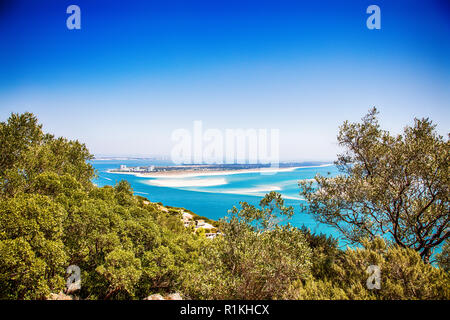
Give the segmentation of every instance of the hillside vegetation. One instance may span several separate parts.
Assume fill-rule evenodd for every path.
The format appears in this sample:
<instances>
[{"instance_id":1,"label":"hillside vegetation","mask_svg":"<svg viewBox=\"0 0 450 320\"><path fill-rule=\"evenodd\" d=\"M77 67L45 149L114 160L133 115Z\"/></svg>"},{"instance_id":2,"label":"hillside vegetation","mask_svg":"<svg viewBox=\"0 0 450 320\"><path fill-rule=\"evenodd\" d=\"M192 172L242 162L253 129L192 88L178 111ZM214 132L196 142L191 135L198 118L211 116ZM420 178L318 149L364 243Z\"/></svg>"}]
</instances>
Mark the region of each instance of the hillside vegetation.
<instances>
[{"instance_id":1,"label":"hillside vegetation","mask_svg":"<svg viewBox=\"0 0 450 320\"><path fill-rule=\"evenodd\" d=\"M419 251L378 238L362 241L362 245L356 249L339 250L335 239L290 226L287 222L293 213L293 207L285 207L283 199L276 193L267 194L258 208L244 202L237 208L232 208L226 218L216 223L223 235L211 240L183 226L178 208L165 208L144 198L135 196L129 184L124 180L113 186L97 187L92 182L95 172L89 161L92 157L84 144L44 133L35 116L29 113L11 115L7 121L0 123L0 299L46 299L51 294L66 290L67 268L72 265L79 266L81 273L81 289L69 293L81 299L142 299L154 293L165 294L179 292L184 298L199 299L449 299L448 246L440 254L441 268L424 262ZM376 264L381 268L381 289L372 290L367 289L367 266Z\"/></svg>"}]
</instances>

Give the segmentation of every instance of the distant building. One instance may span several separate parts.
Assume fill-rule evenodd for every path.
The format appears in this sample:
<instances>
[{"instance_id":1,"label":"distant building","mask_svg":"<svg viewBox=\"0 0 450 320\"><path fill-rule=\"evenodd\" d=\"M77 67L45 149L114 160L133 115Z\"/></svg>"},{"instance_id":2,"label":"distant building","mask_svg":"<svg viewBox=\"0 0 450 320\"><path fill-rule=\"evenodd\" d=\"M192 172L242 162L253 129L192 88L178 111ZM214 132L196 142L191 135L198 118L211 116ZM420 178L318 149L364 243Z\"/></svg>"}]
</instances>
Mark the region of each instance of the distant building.
<instances>
[{"instance_id":1,"label":"distant building","mask_svg":"<svg viewBox=\"0 0 450 320\"><path fill-rule=\"evenodd\" d=\"M125 165L120 165L120 170L126 170L127 168L127 166Z\"/></svg>"},{"instance_id":2,"label":"distant building","mask_svg":"<svg viewBox=\"0 0 450 320\"><path fill-rule=\"evenodd\" d=\"M196 225L196 229L202 228L205 229L211 229L215 228L214 226L210 224L205 222L204 220L198 220Z\"/></svg>"},{"instance_id":3,"label":"distant building","mask_svg":"<svg viewBox=\"0 0 450 320\"><path fill-rule=\"evenodd\" d=\"M192 218L194 217L190 214L186 212L182 211L182 220L185 227L189 227L192 223Z\"/></svg>"},{"instance_id":4,"label":"distant building","mask_svg":"<svg viewBox=\"0 0 450 320\"><path fill-rule=\"evenodd\" d=\"M193 216L190 214L184 211L182 213L183 220L192 220Z\"/></svg>"}]
</instances>

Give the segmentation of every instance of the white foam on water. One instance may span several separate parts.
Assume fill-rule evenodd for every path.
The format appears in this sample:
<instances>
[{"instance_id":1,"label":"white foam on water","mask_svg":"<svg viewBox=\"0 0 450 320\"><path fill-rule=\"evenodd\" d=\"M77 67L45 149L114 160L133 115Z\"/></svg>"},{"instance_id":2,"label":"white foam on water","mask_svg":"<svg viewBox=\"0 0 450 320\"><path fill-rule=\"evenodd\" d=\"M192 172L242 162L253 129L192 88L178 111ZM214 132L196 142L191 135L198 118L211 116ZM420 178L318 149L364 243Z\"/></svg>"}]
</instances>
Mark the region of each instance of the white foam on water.
<instances>
[{"instance_id":1,"label":"white foam on water","mask_svg":"<svg viewBox=\"0 0 450 320\"><path fill-rule=\"evenodd\" d=\"M250 196L264 197L268 193L272 191L280 192L282 195L282 198L301 201L305 199L300 197L284 195L282 192L282 188L278 186L274 186L260 185L261 186L256 186L252 188L246 188L224 189L211 190L197 189L198 188L191 189L191 191L202 192L214 193L229 194L243 195Z\"/></svg>"},{"instance_id":2,"label":"white foam on water","mask_svg":"<svg viewBox=\"0 0 450 320\"><path fill-rule=\"evenodd\" d=\"M149 193L143 192L134 191L134 193L138 194L142 194L149 195Z\"/></svg>"},{"instance_id":3,"label":"white foam on water","mask_svg":"<svg viewBox=\"0 0 450 320\"><path fill-rule=\"evenodd\" d=\"M212 179L157 179L144 181L143 183L155 186L168 187L175 188L198 187L206 187L223 185L227 184L227 180L224 178L214 178Z\"/></svg>"}]
</instances>

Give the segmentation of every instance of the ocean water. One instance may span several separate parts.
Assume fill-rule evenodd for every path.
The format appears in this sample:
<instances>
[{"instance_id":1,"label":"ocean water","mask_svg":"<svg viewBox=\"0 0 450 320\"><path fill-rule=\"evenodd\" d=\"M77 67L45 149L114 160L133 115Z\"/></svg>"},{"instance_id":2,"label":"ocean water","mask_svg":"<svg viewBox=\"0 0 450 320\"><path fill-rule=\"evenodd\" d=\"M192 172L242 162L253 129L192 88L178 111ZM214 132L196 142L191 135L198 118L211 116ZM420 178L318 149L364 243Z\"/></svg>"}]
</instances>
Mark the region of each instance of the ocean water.
<instances>
[{"instance_id":1,"label":"ocean water","mask_svg":"<svg viewBox=\"0 0 450 320\"><path fill-rule=\"evenodd\" d=\"M282 194L286 204L294 207L295 213L290 223L298 228L304 225L315 232L320 232L338 237L337 233L333 228L315 222L310 215L301 211L299 204L303 201L299 194L298 180L313 179L316 174L335 176L338 172L336 167L332 165L317 167L304 167L289 171L278 172L273 174L249 173L222 175L210 175L194 177L176 178L161 178L138 177L131 174L119 174L106 172L110 169L115 169L123 164L128 166L171 165L167 162L138 159L136 160L93 160L92 164L97 171L98 176L94 181L98 186L113 185L123 179L127 180L132 187L135 194L143 196L154 202L161 202L165 205L187 208L199 215L217 220L227 215L228 210L235 206L239 207L239 201L245 201L256 206L267 191L276 191Z\"/></svg>"},{"instance_id":2,"label":"ocean water","mask_svg":"<svg viewBox=\"0 0 450 320\"><path fill-rule=\"evenodd\" d=\"M344 240L334 228L317 222L308 214L301 211L300 205L303 201L299 194L298 180L313 179L316 174L335 176L339 173L334 165L318 167L305 167L269 175L263 175L259 173L249 173L225 175L211 175L195 177L177 178L147 178L137 177L131 174L118 174L106 172L110 169L116 169L122 164L129 166L172 165L168 162L138 159L136 160L95 160L91 162L97 171L98 176L94 181L98 186L113 185L123 179L127 180L132 187L135 194L143 196L154 202L161 202L165 205L187 208L199 215L217 220L227 215L228 210L235 206L239 207L239 201L245 201L256 206L266 192L273 191L280 192L285 200L285 205L293 206L295 213L290 222L293 226L300 227L304 225L314 232L327 234L339 239L339 245L343 250L346 246L355 247ZM436 248L434 255L442 250L442 244Z\"/></svg>"}]
</instances>

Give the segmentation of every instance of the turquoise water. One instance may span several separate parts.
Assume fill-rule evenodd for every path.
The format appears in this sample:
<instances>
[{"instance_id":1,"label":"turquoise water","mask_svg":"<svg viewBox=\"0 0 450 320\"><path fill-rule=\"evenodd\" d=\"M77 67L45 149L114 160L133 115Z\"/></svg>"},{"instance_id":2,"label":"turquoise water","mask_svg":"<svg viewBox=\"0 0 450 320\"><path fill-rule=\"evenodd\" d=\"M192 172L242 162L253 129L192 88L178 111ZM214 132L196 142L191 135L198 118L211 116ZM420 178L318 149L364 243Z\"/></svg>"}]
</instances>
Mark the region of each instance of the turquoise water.
<instances>
[{"instance_id":1,"label":"turquoise water","mask_svg":"<svg viewBox=\"0 0 450 320\"><path fill-rule=\"evenodd\" d=\"M300 208L301 198L299 194L298 180L311 179L317 174L334 176L338 172L336 166L310 167L304 167L289 171L279 172L271 174L251 173L224 175L210 175L198 177L170 178L159 178L138 177L131 174L119 174L106 172L110 169L116 169L122 164L129 166L166 165L170 163L140 159L136 160L93 160L93 165L97 171L98 177L94 181L98 186L113 185L123 179L128 180L136 195L144 196L153 202L161 202L166 205L186 208L202 216L217 220L225 216L228 210L234 206L238 206L240 201L245 201L252 204L257 205L265 193L273 190L281 193L285 200L285 204L295 207L295 214L291 221L294 226L300 227L304 225L316 232L322 232L337 237L338 235L335 230L327 226L316 223L308 214L301 212Z\"/></svg>"},{"instance_id":2,"label":"turquoise water","mask_svg":"<svg viewBox=\"0 0 450 320\"><path fill-rule=\"evenodd\" d=\"M340 240L340 245L343 249L348 244L334 228L315 222L311 216L301 211L300 206L302 200L299 194L298 180L311 179L317 174L334 176L338 174L336 166L316 167L305 167L286 172L280 172L270 175L262 175L258 173L252 173L225 175L214 175L197 177L173 178L143 178L128 174L107 173L107 169L117 169L122 163L128 166L171 165L167 162L140 159L138 160L95 160L91 162L97 171L98 178L93 181L99 186L112 185L123 179L128 180L136 195L144 196L153 202L161 202L165 205L186 208L202 216L217 220L225 216L228 210L235 206L239 206L239 201L245 201L257 206L264 194L272 190L280 192L285 200L285 204L294 207L295 213L290 223L297 227L306 226L315 232L331 235ZM436 253L441 251L442 245L436 248Z\"/></svg>"}]
</instances>

